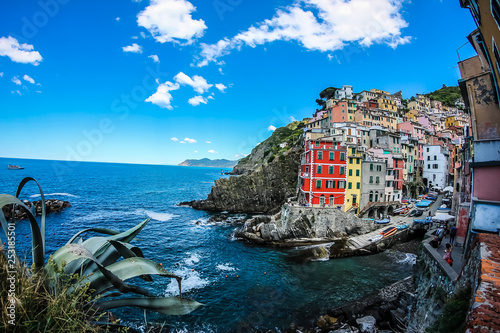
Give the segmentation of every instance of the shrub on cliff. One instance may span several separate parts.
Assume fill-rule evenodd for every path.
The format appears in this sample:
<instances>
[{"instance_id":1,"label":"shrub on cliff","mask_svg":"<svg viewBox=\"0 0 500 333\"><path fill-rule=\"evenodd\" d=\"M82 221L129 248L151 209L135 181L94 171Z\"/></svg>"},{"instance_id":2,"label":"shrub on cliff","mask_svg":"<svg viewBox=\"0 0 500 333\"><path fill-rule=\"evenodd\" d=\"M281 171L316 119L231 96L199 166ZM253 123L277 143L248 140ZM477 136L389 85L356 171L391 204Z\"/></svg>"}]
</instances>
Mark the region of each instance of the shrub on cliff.
<instances>
[{"instance_id":1,"label":"shrub on cliff","mask_svg":"<svg viewBox=\"0 0 500 333\"><path fill-rule=\"evenodd\" d=\"M426 332L431 333L459 333L463 332L470 303L471 295L471 288L469 287L461 290L446 302L441 313L433 326L426 329Z\"/></svg>"}]
</instances>

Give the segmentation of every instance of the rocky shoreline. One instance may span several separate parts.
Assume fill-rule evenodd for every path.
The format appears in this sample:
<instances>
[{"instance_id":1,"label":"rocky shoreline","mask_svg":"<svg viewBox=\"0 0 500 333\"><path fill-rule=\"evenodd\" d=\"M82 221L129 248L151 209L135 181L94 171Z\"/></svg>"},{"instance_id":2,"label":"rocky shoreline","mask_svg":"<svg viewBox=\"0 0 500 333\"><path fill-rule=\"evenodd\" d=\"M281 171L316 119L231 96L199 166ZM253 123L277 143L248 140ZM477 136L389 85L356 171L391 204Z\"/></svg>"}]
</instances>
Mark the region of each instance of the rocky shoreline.
<instances>
[{"instance_id":1,"label":"rocky shoreline","mask_svg":"<svg viewBox=\"0 0 500 333\"><path fill-rule=\"evenodd\" d=\"M350 302L342 306L328 310L326 314L319 316L310 328L300 327L293 323L282 332L287 333L338 333L359 332L363 333L386 332L404 332L407 326L407 319L415 288L413 275L408 277L389 286L383 288L358 300Z\"/></svg>"},{"instance_id":2,"label":"rocky shoreline","mask_svg":"<svg viewBox=\"0 0 500 333\"><path fill-rule=\"evenodd\" d=\"M66 208L71 207L71 204L67 201L60 200L54 199L49 199L45 201L46 209L46 214L56 213L61 211ZM40 216L42 212L42 202L41 200L30 202L25 199L24 204L30 208L35 207L35 216ZM16 206L14 213L14 219L19 220L26 219L28 216L25 210ZM2 208L5 217L8 220L12 219L12 213L13 205L8 205Z\"/></svg>"}]
</instances>

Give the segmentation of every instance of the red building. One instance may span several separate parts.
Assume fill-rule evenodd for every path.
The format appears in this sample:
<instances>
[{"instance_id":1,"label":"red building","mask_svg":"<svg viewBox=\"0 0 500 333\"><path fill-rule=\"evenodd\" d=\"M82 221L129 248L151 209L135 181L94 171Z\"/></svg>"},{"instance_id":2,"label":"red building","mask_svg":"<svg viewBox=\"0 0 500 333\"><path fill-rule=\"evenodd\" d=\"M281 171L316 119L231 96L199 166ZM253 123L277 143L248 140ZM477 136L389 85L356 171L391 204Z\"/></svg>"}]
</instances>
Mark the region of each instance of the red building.
<instances>
[{"instance_id":1,"label":"red building","mask_svg":"<svg viewBox=\"0 0 500 333\"><path fill-rule=\"evenodd\" d=\"M394 179L394 191L398 191L403 189L403 172L404 162L402 156L398 155L394 155L396 156L393 156Z\"/></svg>"},{"instance_id":2,"label":"red building","mask_svg":"<svg viewBox=\"0 0 500 333\"><path fill-rule=\"evenodd\" d=\"M306 142L305 151L302 156L300 177L301 185L300 189L299 202L311 206L322 206L337 207L345 205L346 178L347 176L347 148L333 141L333 138L323 138L318 140L310 140Z\"/></svg>"}]
</instances>

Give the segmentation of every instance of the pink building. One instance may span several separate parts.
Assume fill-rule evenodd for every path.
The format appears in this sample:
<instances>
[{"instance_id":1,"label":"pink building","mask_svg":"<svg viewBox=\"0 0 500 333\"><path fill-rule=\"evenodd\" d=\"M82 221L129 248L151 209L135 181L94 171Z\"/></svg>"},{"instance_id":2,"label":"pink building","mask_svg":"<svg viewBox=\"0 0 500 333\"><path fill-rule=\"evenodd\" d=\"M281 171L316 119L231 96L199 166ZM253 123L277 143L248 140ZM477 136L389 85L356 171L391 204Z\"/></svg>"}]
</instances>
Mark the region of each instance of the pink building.
<instances>
[{"instance_id":1,"label":"pink building","mask_svg":"<svg viewBox=\"0 0 500 333\"><path fill-rule=\"evenodd\" d=\"M410 137L415 137L420 139L424 139L425 135L425 129L417 123L412 121L407 121L405 122L399 123L397 124L397 128L399 131L408 133L412 136Z\"/></svg>"},{"instance_id":2,"label":"pink building","mask_svg":"<svg viewBox=\"0 0 500 333\"><path fill-rule=\"evenodd\" d=\"M433 125L428 117L424 116L421 116L417 118L418 123L429 132L434 133L435 131L434 125Z\"/></svg>"}]
</instances>

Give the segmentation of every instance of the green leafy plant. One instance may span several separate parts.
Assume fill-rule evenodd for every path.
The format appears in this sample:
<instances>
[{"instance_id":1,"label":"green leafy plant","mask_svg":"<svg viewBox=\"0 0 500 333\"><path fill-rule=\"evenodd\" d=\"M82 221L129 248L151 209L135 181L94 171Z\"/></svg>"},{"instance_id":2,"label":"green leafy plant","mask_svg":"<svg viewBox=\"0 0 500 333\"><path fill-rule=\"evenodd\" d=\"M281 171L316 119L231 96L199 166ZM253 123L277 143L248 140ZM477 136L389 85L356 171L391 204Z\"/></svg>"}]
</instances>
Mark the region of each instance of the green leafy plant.
<instances>
[{"instance_id":1,"label":"green leafy plant","mask_svg":"<svg viewBox=\"0 0 500 333\"><path fill-rule=\"evenodd\" d=\"M97 314L109 309L128 306L137 307L171 315L181 315L189 313L202 305L195 301L181 297L181 277L167 271L160 265L150 260L145 258L141 250L130 243L148 223L150 218L123 232L104 228L92 228L79 231L67 243L52 254L45 264L45 199L40 184L34 179L29 176L20 182L15 196L0 193L0 222L7 238L9 234L8 224L2 210L4 206L13 205L13 209L17 206L26 211L30 222L32 241L33 272L43 281L43 285L50 295L59 295L63 293L69 295L85 295L89 297L82 308L86 313ZM152 281L151 275L177 279L179 289L179 297L156 297L147 289L124 282L137 276L145 281ZM36 182L40 192L42 205L41 226L37 223L34 207L30 208L18 199L22 189L30 181ZM92 232L107 236L92 237L84 241L80 235L86 232ZM133 293L142 297L122 297L122 294ZM104 325L112 324L105 321Z\"/></svg>"}]
</instances>

